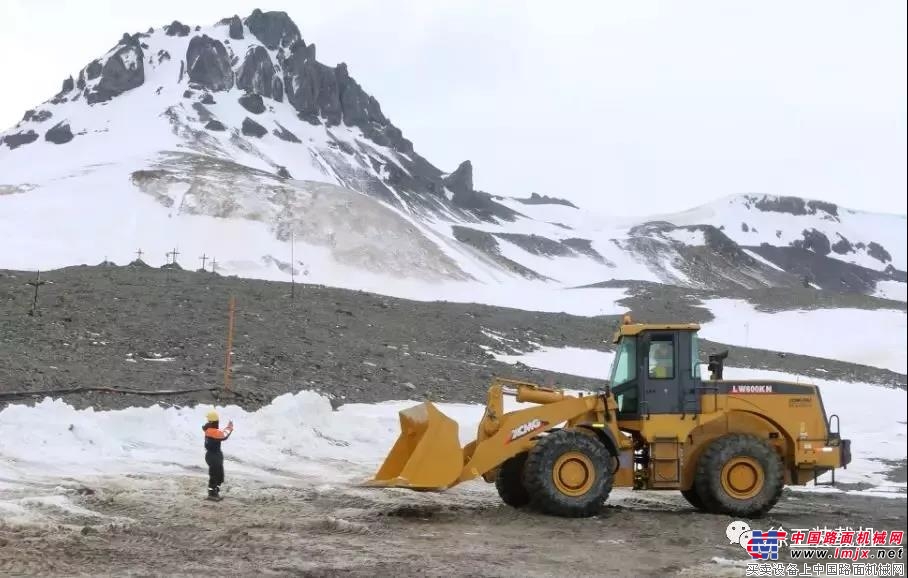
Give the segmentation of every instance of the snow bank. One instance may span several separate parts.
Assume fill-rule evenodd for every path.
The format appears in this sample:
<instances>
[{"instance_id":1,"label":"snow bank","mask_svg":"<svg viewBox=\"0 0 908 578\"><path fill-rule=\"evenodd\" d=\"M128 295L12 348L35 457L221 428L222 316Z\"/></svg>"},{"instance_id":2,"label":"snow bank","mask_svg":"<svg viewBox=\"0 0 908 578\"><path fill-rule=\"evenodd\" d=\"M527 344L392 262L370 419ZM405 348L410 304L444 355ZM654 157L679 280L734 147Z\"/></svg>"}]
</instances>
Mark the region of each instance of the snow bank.
<instances>
[{"instance_id":1,"label":"snow bank","mask_svg":"<svg viewBox=\"0 0 908 578\"><path fill-rule=\"evenodd\" d=\"M189 408L132 408L115 411L78 410L60 400L46 399L33 407L12 404L0 412L0 479L10 482L33 483L40 479L87 478L133 474L203 474L205 466L202 429L208 406ZM334 412L327 397L307 391L276 397L271 404L251 413L235 406L219 407L222 427L232 419L237 430L224 446L228 475L243 475L267 480L275 477L316 478L324 483L357 482L372 476L399 435L399 411L420 402L408 400L371 404L347 404ZM471 404L440 403L436 406L459 423L462 445L474 439L484 407ZM509 410L519 406L509 397L504 400Z\"/></svg>"},{"instance_id":2,"label":"snow bank","mask_svg":"<svg viewBox=\"0 0 908 578\"><path fill-rule=\"evenodd\" d=\"M711 311L715 320L702 325L700 334L703 338L727 344L800 354L843 361L887 369L904 374L908 373L908 326L905 312L897 310L826 309L785 311L774 313L761 312L746 301L730 299L703 300L703 305Z\"/></svg>"}]
</instances>

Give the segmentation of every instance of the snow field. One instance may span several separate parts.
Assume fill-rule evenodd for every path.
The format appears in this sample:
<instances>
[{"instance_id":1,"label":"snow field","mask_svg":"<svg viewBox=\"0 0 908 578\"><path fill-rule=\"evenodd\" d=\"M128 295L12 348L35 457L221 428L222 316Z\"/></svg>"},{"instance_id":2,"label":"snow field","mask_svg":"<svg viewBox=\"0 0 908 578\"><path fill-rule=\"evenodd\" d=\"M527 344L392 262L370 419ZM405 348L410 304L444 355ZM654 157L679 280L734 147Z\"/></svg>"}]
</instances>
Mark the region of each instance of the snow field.
<instances>
[{"instance_id":1,"label":"snow field","mask_svg":"<svg viewBox=\"0 0 908 578\"><path fill-rule=\"evenodd\" d=\"M703 305L711 311L715 319L702 325L700 334L703 338L734 345L779 351L837 360L887 369L903 374L908 373L908 325L905 312L898 310L826 309L787 311L772 313L761 312L746 301L731 299L703 300Z\"/></svg>"}]
</instances>

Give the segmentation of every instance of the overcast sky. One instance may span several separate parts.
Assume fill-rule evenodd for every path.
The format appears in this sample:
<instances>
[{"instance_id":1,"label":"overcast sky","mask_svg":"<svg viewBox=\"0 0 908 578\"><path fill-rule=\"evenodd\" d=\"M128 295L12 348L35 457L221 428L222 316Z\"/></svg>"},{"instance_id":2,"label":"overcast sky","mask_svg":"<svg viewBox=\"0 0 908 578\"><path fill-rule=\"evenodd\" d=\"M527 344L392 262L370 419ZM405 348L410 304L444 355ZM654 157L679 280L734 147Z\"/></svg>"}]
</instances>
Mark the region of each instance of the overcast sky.
<instances>
[{"instance_id":1,"label":"overcast sky","mask_svg":"<svg viewBox=\"0 0 908 578\"><path fill-rule=\"evenodd\" d=\"M305 42L317 44L319 60L331 66L342 61L422 155L444 171L452 171L464 158L473 161L475 187L497 194L524 196L532 192L560 196L610 214L642 214L683 209L730 194L755 192L807 196L866 210L906 213L906 3L902 0L701 2L486 1L312 0L150 0L0 0L3 33L0 37L0 126L16 124L23 112L56 94L63 79L112 47L124 32L142 31L177 19L187 24L210 24L235 13L245 18L254 8L287 11L300 28Z\"/></svg>"}]
</instances>

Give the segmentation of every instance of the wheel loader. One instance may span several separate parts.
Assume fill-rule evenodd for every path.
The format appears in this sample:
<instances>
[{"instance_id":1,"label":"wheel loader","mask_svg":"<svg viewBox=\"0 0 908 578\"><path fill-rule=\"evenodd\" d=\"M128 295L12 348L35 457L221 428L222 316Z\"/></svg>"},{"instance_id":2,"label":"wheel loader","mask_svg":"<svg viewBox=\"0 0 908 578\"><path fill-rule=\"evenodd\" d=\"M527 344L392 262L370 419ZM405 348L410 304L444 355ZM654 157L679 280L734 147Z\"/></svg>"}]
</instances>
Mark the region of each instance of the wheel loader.
<instances>
[{"instance_id":1,"label":"wheel loader","mask_svg":"<svg viewBox=\"0 0 908 578\"><path fill-rule=\"evenodd\" d=\"M504 504L562 517L587 517L599 514L613 487L679 491L692 506L705 512L757 519L773 509L785 485L804 485L827 473L846 466L851 462L850 440L840 437L837 415L827 417L819 389L812 384L770 381L723 380L723 363L727 353L709 356L708 379L701 378L697 324L635 324L627 315L613 337L617 350L605 390L574 395L563 390L502 378L493 379L475 440L461 448L458 425L429 401L399 412L401 433L376 474L363 485L437 492L480 477L487 483L494 483ZM506 413L502 403L505 393L530 406Z\"/></svg>"}]
</instances>

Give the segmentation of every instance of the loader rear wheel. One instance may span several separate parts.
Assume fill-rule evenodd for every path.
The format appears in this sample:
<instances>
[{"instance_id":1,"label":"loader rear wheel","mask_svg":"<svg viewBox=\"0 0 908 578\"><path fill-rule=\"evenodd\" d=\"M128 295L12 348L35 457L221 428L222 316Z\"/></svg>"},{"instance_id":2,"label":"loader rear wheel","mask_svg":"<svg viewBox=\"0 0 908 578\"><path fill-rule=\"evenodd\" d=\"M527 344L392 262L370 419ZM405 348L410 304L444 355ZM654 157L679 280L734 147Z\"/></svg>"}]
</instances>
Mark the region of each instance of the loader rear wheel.
<instances>
[{"instance_id":1,"label":"loader rear wheel","mask_svg":"<svg viewBox=\"0 0 908 578\"><path fill-rule=\"evenodd\" d=\"M530 496L523 482L523 473L525 464L527 460L527 452L523 452L510 458L503 463L500 468L497 475L495 485L500 497L505 504L513 507L518 508L528 505L530 501Z\"/></svg>"},{"instance_id":2,"label":"loader rear wheel","mask_svg":"<svg viewBox=\"0 0 908 578\"><path fill-rule=\"evenodd\" d=\"M610 454L604 445L595 438L587 434L568 430L561 430L541 438L529 452L524 471L524 483L529 495L532 508L546 514L567 517L589 517L598 514L612 487L613 474Z\"/></svg>"},{"instance_id":3,"label":"loader rear wheel","mask_svg":"<svg viewBox=\"0 0 908 578\"><path fill-rule=\"evenodd\" d=\"M747 434L728 434L712 442L699 459L694 488L701 499L707 511L717 514L724 514L741 517L759 518L769 511L777 502L781 495L784 483L782 460L770 444L756 436Z\"/></svg>"}]
</instances>

